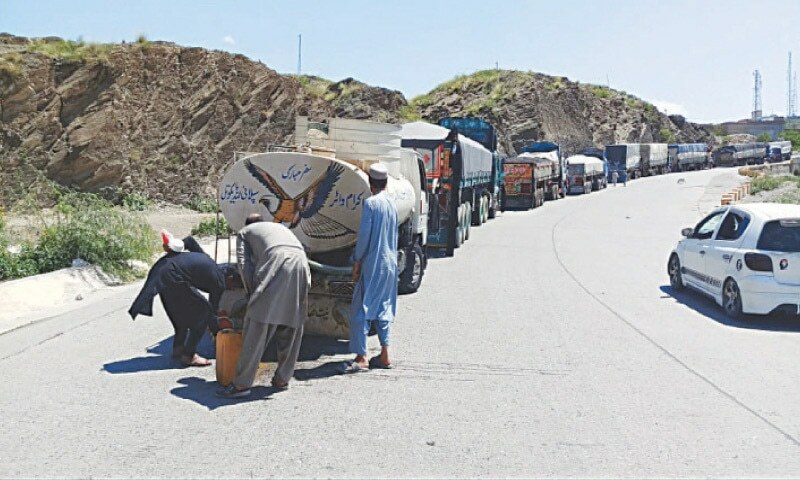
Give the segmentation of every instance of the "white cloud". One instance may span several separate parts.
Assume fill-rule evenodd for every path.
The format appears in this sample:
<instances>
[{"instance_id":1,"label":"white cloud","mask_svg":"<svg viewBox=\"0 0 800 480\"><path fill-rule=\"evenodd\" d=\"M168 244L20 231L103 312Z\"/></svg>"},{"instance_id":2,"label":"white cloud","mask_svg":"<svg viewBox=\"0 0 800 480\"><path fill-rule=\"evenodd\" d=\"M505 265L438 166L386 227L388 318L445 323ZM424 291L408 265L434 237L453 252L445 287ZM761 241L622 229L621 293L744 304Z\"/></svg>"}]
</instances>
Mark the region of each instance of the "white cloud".
<instances>
[{"instance_id":1,"label":"white cloud","mask_svg":"<svg viewBox=\"0 0 800 480\"><path fill-rule=\"evenodd\" d=\"M235 39L230 35L228 35L223 38L223 42L229 45L234 45L235 43Z\"/></svg>"},{"instance_id":2,"label":"white cloud","mask_svg":"<svg viewBox=\"0 0 800 480\"><path fill-rule=\"evenodd\" d=\"M687 109L683 105L667 101L661 100L655 100L651 102L657 109L663 113L670 115L681 115L687 118Z\"/></svg>"}]
</instances>

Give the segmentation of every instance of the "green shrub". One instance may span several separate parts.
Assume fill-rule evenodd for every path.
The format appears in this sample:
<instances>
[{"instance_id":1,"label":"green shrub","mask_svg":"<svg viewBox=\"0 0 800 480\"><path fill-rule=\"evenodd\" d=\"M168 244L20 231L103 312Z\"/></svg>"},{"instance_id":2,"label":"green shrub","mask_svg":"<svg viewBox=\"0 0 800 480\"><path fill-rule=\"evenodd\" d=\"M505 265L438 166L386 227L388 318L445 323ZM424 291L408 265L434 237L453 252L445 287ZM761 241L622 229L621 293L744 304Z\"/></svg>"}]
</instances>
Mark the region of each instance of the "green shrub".
<instances>
[{"instance_id":1,"label":"green shrub","mask_svg":"<svg viewBox=\"0 0 800 480\"><path fill-rule=\"evenodd\" d=\"M792 150L796 150L800 149L800 131L794 130L785 130L778 135L778 139L791 141L792 145Z\"/></svg>"},{"instance_id":2,"label":"green shrub","mask_svg":"<svg viewBox=\"0 0 800 480\"><path fill-rule=\"evenodd\" d=\"M664 127L659 130L659 135L662 142L669 143L674 143L675 141L675 137L674 132L673 132L668 128Z\"/></svg>"},{"instance_id":3,"label":"green shrub","mask_svg":"<svg viewBox=\"0 0 800 480\"><path fill-rule=\"evenodd\" d=\"M218 210L218 205L217 201L213 198L207 197L202 197L196 196L189 199L184 205L185 207L198 212L203 213L216 213Z\"/></svg>"},{"instance_id":4,"label":"green shrub","mask_svg":"<svg viewBox=\"0 0 800 480\"><path fill-rule=\"evenodd\" d=\"M142 193L134 192L122 194L122 205L130 211L135 211L140 212L149 209L153 203L151 199Z\"/></svg>"},{"instance_id":5,"label":"green shrub","mask_svg":"<svg viewBox=\"0 0 800 480\"><path fill-rule=\"evenodd\" d=\"M790 176L760 176L753 179L751 183L751 193L755 194L760 192L773 190L788 182L792 182L799 183L797 178Z\"/></svg>"},{"instance_id":6,"label":"green shrub","mask_svg":"<svg viewBox=\"0 0 800 480\"><path fill-rule=\"evenodd\" d=\"M0 252L0 280L47 272L70 266L73 259L81 258L124 280L135 277L138 273L129 266L130 260L150 261L157 245L155 233L142 217L121 208L116 208L95 194L65 193L54 208L55 220L44 227L36 244L21 244L19 253L12 253L4 248Z\"/></svg>"},{"instance_id":7,"label":"green shrub","mask_svg":"<svg viewBox=\"0 0 800 480\"><path fill-rule=\"evenodd\" d=\"M192 229L191 234L197 236L231 235L233 232L227 222L223 217L219 217L219 219L213 218L202 220L197 226Z\"/></svg>"},{"instance_id":8,"label":"green shrub","mask_svg":"<svg viewBox=\"0 0 800 480\"><path fill-rule=\"evenodd\" d=\"M756 140L759 142L771 142L772 140L772 135L767 132L763 132L757 136Z\"/></svg>"}]
</instances>

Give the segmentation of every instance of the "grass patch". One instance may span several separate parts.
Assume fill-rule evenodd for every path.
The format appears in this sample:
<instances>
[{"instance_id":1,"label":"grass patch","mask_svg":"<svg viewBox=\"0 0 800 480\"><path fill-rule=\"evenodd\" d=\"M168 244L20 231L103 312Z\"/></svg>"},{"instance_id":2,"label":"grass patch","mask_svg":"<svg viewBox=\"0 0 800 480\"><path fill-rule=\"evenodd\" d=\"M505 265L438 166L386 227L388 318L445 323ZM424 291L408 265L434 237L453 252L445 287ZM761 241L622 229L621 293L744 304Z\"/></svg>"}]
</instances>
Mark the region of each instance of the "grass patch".
<instances>
[{"instance_id":1,"label":"grass patch","mask_svg":"<svg viewBox=\"0 0 800 480\"><path fill-rule=\"evenodd\" d=\"M233 234L233 231L223 217L218 218L220 219L212 218L203 220L191 230L191 234L195 236L206 236L229 235Z\"/></svg>"},{"instance_id":2,"label":"grass patch","mask_svg":"<svg viewBox=\"0 0 800 480\"><path fill-rule=\"evenodd\" d=\"M554 92L560 90L564 88L564 84L562 80L562 77L556 77L550 82L545 84L545 90L549 91L550 92Z\"/></svg>"},{"instance_id":3,"label":"grass patch","mask_svg":"<svg viewBox=\"0 0 800 480\"><path fill-rule=\"evenodd\" d=\"M304 92L310 96L320 98L324 97L328 91L329 87L334 83L324 78L307 75L288 75L296 80L297 80Z\"/></svg>"},{"instance_id":4,"label":"grass patch","mask_svg":"<svg viewBox=\"0 0 800 480\"><path fill-rule=\"evenodd\" d=\"M596 85L591 87L592 94L599 98L605 99L609 98L613 95L613 91L606 87Z\"/></svg>"},{"instance_id":5,"label":"grass patch","mask_svg":"<svg viewBox=\"0 0 800 480\"><path fill-rule=\"evenodd\" d=\"M799 186L800 186L800 178L792 176L760 176L755 178L751 182L751 193L754 194L764 191L768 191L776 189L788 182L792 182Z\"/></svg>"},{"instance_id":6,"label":"grass patch","mask_svg":"<svg viewBox=\"0 0 800 480\"><path fill-rule=\"evenodd\" d=\"M35 53L39 53L57 59L70 62L80 62L92 59L101 60L107 60L109 54L115 47L115 45L109 44L87 43L80 40L76 41L70 40L52 40L36 39L28 46L27 51Z\"/></svg>"},{"instance_id":7,"label":"grass patch","mask_svg":"<svg viewBox=\"0 0 800 480\"><path fill-rule=\"evenodd\" d=\"M196 196L189 199L184 205L185 207L198 212L203 213L216 213L218 210L218 205L217 201L213 198L207 197L202 197Z\"/></svg>"},{"instance_id":8,"label":"grass patch","mask_svg":"<svg viewBox=\"0 0 800 480\"><path fill-rule=\"evenodd\" d=\"M416 110L412 104L406 104L400 108L398 113L400 117L403 121L408 122L418 121L422 119L420 113Z\"/></svg>"},{"instance_id":9,"label":"grass patch","mask_svg":"<svg viewBox=\"0 0 800 480\"><path fill-rule=\"evenodd\" d=\"M41 233L37 241L21 243L17 252L10 252L6 247L10 241L7 234L0 235L5 244L0 252L0 280L15 278L52 271L70 266L73 260L80 258L92 264L100 266L103 270L124 280L130 280L142 274L129 265L130 260L150 261L157 247L156 234L141 216L122 208L116 208L109 202L93 194L71 192L63 195L53 210L53 219L43 223ZM5 231L5 221L1 227Z\"/></svg>"}]
</instances>

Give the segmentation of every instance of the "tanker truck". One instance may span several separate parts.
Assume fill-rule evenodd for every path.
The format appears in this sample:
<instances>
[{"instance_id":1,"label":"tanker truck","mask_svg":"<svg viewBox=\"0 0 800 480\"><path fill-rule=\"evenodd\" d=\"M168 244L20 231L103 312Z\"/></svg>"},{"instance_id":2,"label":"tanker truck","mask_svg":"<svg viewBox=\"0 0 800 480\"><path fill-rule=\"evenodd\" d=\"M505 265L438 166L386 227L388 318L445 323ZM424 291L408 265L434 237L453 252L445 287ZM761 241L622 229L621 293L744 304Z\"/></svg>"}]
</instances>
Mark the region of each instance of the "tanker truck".
<instances>
[{"instance_id":1,"label":"tanker truck","mask_svg":"<svg viewBox=\"0 0 800 480\"><path fill-rule=\"evenodd\" d=\"M479 143L458 133L455 129L451 130L441 126L419 121L402 125L402 146L410 148L423 156L427 180L427 187L432 208L430 212L428 246L435 248L444 248L446 256L452 256L455 250L468 240L474 214L477 210L480 224L492 216L492 201L488 194L494 190L493 164L494 158L491 152Z\"/></svg>"},{"instance_id":2,"label":"tanker truck","mask_svg":"<svg viewBox=\"0 0 800 480\"><path fill-rule=\"evenodd\" d=\"M234 231L242 230L247 215L258 212L268 221L282 223L292 231L305 248L311 268L312 285L308 297L308 319L305 332L339 338L348 338L353 286L351 279L353 250L357 239L363 202L371 195L367 172L371 164L381 161L388 169L387 193L395 198L398 212L398 292L411 293L419 288L427 263L426 253L428 204L425 186L425 172L421 157L414 151L400 147L400 126L379 123L335 118L319 123L309 122L305 116L296 119L294 151L259 153L239 153L222 178L219 187L220 210Z\"/></svg>"}]
</instances>

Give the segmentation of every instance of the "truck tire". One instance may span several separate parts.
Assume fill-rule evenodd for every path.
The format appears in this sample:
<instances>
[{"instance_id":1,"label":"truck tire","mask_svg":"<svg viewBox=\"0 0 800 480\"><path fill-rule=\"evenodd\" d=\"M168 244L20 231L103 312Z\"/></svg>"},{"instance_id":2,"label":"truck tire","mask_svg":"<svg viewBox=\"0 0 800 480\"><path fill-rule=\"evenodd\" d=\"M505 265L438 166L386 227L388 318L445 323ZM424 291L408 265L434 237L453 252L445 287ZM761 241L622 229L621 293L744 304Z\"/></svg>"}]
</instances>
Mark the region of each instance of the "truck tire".
<instances>
[{"instance_id":1,"label":"truck tire","mask_svg":"<svg viewBox=\"0 0 800 480\"><path fill-rule=\"evenodd\" d=\"M425 268L425 259L423 249L418 243L414 243L412 246L407 248L406 253L406 264L405 268L400 276L398 287L398 294L408 294L416 292L420 287Z\"/></svg>"},{"instance_id":2,"label":"truck tire","mask_svg":"<svg viewBox=\"0 0 800 480\"><path fill-rule=\"evenodd\" d=\"M464 227L464 241L466 241L470 238L470 234L472 223L472 219L474 215L474 211L470 202L465 203Z\"/></svg>"}]
</instances>

